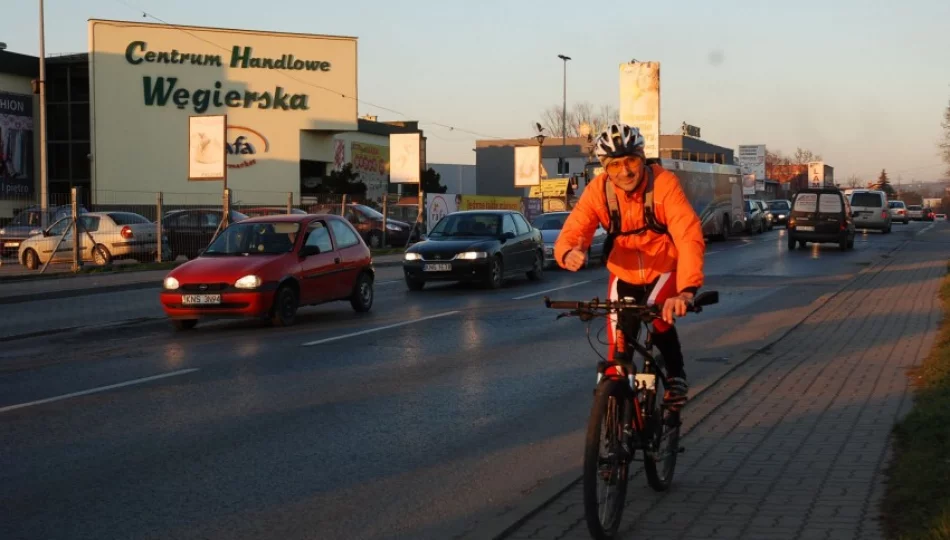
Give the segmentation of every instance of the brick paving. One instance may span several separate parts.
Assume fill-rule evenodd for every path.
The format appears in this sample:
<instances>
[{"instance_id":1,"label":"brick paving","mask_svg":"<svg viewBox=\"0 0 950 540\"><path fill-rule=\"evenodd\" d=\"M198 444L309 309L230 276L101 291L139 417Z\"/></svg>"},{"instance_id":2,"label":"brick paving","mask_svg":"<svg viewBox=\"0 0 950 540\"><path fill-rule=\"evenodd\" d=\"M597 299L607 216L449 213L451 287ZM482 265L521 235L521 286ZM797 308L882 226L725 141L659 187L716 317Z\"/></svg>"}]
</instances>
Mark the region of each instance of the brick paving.
<instances>
[{"instance_id":1,"label":"brick paving","mask_svg":"<svg viewBox=\"0 0 950 540\"><path fill-rule=\"evenodd\" d=\"M882 539L877 513L883 492L883 470L890 458L889 437L893 425L909 408L912 401L906 371L925 357L933 344L940 315L939 284L947 269L945 246L911 243L885 263L862 274L783 339L731 372L722 382L691 402L684 414L685 452L679 456L673 487L663 495L648 488L641 467L633 469L621 531L621 538L652 539ZM505 538L513 539L588 539L579 482Z\"/></svg>"}]
</instances>

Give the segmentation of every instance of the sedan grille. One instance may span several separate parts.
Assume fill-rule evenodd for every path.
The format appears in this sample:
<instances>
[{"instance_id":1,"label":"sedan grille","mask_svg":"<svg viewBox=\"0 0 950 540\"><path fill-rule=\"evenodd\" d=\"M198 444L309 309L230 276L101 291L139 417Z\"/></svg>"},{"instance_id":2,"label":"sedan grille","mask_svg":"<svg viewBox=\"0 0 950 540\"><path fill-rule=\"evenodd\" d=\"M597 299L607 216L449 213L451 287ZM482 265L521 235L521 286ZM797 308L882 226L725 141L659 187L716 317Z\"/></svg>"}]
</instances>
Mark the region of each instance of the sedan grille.
<instances>
[{"instance_id":1,"label":"sedan grille","mask_svg":"<svg viewBox=\"0 0 950 540\"><path fill-rule=\"evenodd\" d=\"M228 283L210 283L208 284L185 284L181 286L181 290L188 292L216 292L225 290L229 288Z\"/></svg>"}]
</instances>

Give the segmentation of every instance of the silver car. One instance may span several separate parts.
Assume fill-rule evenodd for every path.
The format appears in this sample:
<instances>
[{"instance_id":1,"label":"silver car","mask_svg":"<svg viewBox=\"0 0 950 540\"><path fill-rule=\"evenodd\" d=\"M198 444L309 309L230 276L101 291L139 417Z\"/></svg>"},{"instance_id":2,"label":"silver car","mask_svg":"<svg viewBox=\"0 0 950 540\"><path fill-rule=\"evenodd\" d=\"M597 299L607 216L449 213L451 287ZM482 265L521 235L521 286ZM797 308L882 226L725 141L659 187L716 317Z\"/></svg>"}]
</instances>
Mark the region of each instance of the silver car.
<instances>
[{"instance_id":1,"label":"silver car","mask_svg":"<svg viewBox=\"0 0 950 540\"><path fill-rule=\"evenodd\" d=\"M554 258L554 245L570 212L548 212L540 215L532 222L532 226L541 232L544 246L544 263L546 268L556 266ZM599 224L587 253L587 265L594 263L602 263L604 243L607 233Z\"/></svg>"},{"instance_id":2,"label":"silver car","mask_svg":"<svg viewBox=\"0 0 950 540\"><path fill-rule=\"evenodd\" d=\"M886 234L891 232L892 220L886 193L879 190L856 190L851 193L850 202L854 224L857 229L864 229L879 230Z\"/></svg>"},{"instance_id":3,"label":"silver car","mask_svg":"<svg viewBox=\"0 0 950 540\"><path fill-rule=\"evenodd\" d=\"M903 201L895 200L891 200L888 204L892 222L900 222L906 225L909 221L909 216L906 205Z\"/></svg>"}]
</instances>

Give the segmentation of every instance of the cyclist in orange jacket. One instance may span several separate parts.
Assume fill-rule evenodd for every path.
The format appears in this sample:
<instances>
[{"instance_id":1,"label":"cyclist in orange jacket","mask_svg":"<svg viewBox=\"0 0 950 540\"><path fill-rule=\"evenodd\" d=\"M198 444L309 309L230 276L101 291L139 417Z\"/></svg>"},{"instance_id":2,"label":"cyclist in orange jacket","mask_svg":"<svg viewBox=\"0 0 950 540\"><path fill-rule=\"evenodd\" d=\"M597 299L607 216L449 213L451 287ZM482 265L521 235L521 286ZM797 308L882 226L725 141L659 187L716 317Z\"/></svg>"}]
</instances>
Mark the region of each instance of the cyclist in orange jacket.
<instances>
[{"instance_id":1,"label":"cyclist in orange jacket","mask_svg":"<svg viewBox=\"0 0 950 540\"><path fill-rule=\"evenodd\" d=\"M608 298L612 300L630 296L638 303L662 305L662 318L654 321L654 343L663 356L670 380L665 395L665 403L676 410L686 402L688 390L681 347L673 321L686 314L688 304L702 285L705 244L700 220L686 197L675 174L656 164L647 164L644 149L645 140L637 128L622 124L611 124L595 141L595 153L606 171L588 185L566 221L555 245L555 259L561 267L574 272L585 265L588 247L599 224L610 232L605 248L609 249L607 267L609 271ZM609 359L613 359L616 319L614 314L608 324ZM616 213L610 211L610 198L615 200ZM613 213L615 228L610 227ZM609 198L607 189L614 191Z\"/></svg>"}]
</instances>

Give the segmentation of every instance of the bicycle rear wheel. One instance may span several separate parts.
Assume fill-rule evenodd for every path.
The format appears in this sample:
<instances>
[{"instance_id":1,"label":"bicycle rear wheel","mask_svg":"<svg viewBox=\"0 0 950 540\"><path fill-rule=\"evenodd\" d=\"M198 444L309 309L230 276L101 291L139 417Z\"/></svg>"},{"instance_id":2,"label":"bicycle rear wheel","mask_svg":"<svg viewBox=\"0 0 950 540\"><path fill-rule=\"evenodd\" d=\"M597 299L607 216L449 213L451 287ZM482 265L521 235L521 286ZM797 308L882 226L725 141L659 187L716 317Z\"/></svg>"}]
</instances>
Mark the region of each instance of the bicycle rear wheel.
<instances>
[{"instance_id":1,"label":"bicycle rear wheel","mask_svg":"<svg viewBox=\"0 0 950 540\"><path fill-rule=\"evenodd\" d=\"M614 537L619 527L625 503L630 456L624 441L624 427L632 424L632 405L629 386L625 380L603 379L596 390L587 428L583 470L583 487L585 516L590 534L594 539L610 539Z\"/></svg>"},{"instance_id":2,"label":"bicycle rear wheel","mask_svg":"<svg viewBox=\"0 0 950 540\"><path fill-rule=\"evenodd\" d=\"M648 432L646 436L648 447L644 454L644 468L649 485L656 491L666 491L672 483L679 451L680 431L680 411L673 412L663 406L663 398L665 391L662 376L656 376L656 392L648 395L643 404L644 412L648 416L647 421Z\"/></svg>"}]
</instances>

